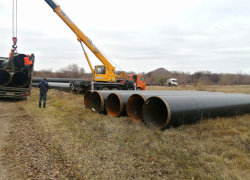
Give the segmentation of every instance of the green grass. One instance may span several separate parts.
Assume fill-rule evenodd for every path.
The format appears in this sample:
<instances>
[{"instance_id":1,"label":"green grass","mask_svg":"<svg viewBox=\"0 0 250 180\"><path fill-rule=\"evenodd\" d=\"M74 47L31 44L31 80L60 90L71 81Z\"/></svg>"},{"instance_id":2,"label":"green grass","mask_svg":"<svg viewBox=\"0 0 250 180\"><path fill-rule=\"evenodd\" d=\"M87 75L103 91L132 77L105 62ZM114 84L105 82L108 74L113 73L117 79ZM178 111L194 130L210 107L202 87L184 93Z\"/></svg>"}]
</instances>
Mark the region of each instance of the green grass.
<instances>
[{"instance_id":1,"label":"green grass","mask_svg":"<svg viewBox=\"0 0 250 180\"><path fill-rule=\"evenodd\" d=\"M90 111L85 109L83 102L83 96L64 93L52 90L48 92L48 100L46 109L38 109L38 90L33 88L31 97L28 101L19 102L18 106L23 108L25 112L31 119L33 128L38 132L41 131L44 135L49 134L49 152L53 155L54 161L61 169L58 170L58 177L67 177L70 179L178 179L188 179L192 180L201 179L221 179L225 180L232 179L243 180L250 179L250 114L228 118L221 118L204 120L192 125L184 125L176 128L172 128L162 131L149 129L144 123L135 123L127 117L123 117L117 118L99 114L94 114ZM242 92L244 88L234 87L234 91L231 87L225 88L227 92ZM209 87L208 88L215 89L215 87Z\"/></svg>"}]
</instances>

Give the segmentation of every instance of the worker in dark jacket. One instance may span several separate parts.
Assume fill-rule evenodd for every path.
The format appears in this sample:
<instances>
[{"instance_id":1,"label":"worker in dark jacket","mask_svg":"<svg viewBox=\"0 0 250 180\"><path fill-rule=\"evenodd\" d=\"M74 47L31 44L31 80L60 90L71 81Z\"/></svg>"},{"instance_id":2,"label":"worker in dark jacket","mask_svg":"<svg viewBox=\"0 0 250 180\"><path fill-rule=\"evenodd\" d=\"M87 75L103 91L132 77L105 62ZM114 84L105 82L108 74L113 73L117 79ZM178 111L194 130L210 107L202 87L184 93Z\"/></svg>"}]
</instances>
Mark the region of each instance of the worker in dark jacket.
<instances>
[{"instance_id":1,"label":"worker in dark jacket","mask_svg":"<svg viewBox=\"0 0 250 180\"><path fill-rule=\"evenodd\" d=\"M46 78L45 78L40 82L39 82L38 86L40 89L40 95L39 104L39 108L41 108L42 98L43 100L43 108L45 108L46 104L46 99L47 93L49 86L48 82L46 82Z\"/></svg>"}]
</instances>

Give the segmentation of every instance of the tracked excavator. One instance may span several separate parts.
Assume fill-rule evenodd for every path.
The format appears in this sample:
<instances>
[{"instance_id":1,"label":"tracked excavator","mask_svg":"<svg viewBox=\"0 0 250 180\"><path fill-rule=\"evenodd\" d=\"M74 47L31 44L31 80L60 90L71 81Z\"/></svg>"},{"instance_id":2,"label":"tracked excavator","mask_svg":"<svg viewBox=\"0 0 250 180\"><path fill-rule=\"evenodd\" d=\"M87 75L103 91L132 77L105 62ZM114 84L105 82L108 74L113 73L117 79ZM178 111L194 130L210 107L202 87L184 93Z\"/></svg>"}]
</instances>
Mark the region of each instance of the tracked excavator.
<instances>
[{"instance_id":1,"label":"tracked excavator","mask_svg":"<svg viewBox=\"0 0 250 180\"><path fill-rule=\"evenodd\" d=\"M76 35L77 39L80 43L83 50L85 56L90 67L91 71L94 76L93 81L89 82L84 82L83 86L84 90L83 91L91 89L94 90L145 90L146 84L144 80L142 75L132 74L134 75L127 75L123 70L120 75L115 75L115 68L109 61L93 43L91 39L86 36L73 22L60 7L54 0L44 0L53 10L67 25ZM103 65L96 65L94 69L85 50L83 43L87 46L94 55L101 61Z\"/></svg>"}]
</instances>

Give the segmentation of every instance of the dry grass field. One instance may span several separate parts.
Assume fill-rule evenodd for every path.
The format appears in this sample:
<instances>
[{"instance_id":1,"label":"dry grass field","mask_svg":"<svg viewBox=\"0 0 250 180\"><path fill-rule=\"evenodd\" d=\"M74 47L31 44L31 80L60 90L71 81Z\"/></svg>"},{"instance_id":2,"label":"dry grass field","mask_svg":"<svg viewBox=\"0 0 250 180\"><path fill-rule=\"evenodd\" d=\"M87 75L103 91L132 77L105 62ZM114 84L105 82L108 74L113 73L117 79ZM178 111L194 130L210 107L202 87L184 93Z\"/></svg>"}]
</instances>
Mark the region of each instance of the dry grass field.
<instances>
[{"instance_id":1,"label":"dry grass field","mask_svg":"<svg viewBox=\"0 0 250 180\"><path fill-rule=\"evenodd\" d=\"M15 111L21 115L12 120L13 125L8 139L9 145L5 147L6 157L9 161L9 166L17 177L23 177L23 179L136 179L163 179L178 180L182 179L195 180L214 180L245 180L250 179L250 114L226 118L209 119L190 125L184 125L176 128L172 128L162 131L149 129L144 123L135 123L127 117L114 118L106 115L94 114L84 108L83 101L83 95L75 95L49 89L47 107L43 109L38 109L39 90L34 88L30 99L25 101L17 102ZM165 89L176 90L204 90L218 92L250 94L250 86L211 86L197 85L199 86L171 87L147 87L147 90Z\"/></svg>"},{"instance_id":2,"label":"dry grass field","mask_svg":"<svg viewBox=\"0 0 250 180\"><path fill-rule=\"evenodd\" d=\"M250 94L250 86L248 85L243 85L225 86L207 85L199 83L197 86L190 85L174 87L164 86L148 86L147 85L146 90L192 90L203 91L216 92L233 93L237 93Z\"/></svg>"}]
</instances>

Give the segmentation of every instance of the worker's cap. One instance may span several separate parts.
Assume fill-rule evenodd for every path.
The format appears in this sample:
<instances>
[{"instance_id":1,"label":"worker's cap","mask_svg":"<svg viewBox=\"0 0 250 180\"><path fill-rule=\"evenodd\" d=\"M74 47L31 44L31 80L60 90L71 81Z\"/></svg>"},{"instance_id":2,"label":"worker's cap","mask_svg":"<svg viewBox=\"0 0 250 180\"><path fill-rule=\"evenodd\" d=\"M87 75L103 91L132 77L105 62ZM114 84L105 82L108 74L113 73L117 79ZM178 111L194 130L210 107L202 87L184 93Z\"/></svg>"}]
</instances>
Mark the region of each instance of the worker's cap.
<instances>
[{"instance_id":1,"label":"worker's cap","mask_svg":"<svg viewBox=\"0 0 250 180\"><path fill-rule=\"evenodd\" d=\"M30 57L29 53L28 55L27 53L26 57Z\"/></svg>"},{"instance_id":2,"label":"worker's cap","mask_svg":"<svg viewBox=\"0 0 250 180\"><path fill-rule=\"evenodd\" d=\"M11 49L11 51L14 51L14 49Z\"/></svg>"},{"instance_id":3,"label":"worker's cap","mask_svg":"<svg viewBox=\"0 0 250 180\"><path fill-rule=\"evenodd\" d=\"M46 80L46 78L42 78L45 80Z\"/></svg>"}]
</instances>

